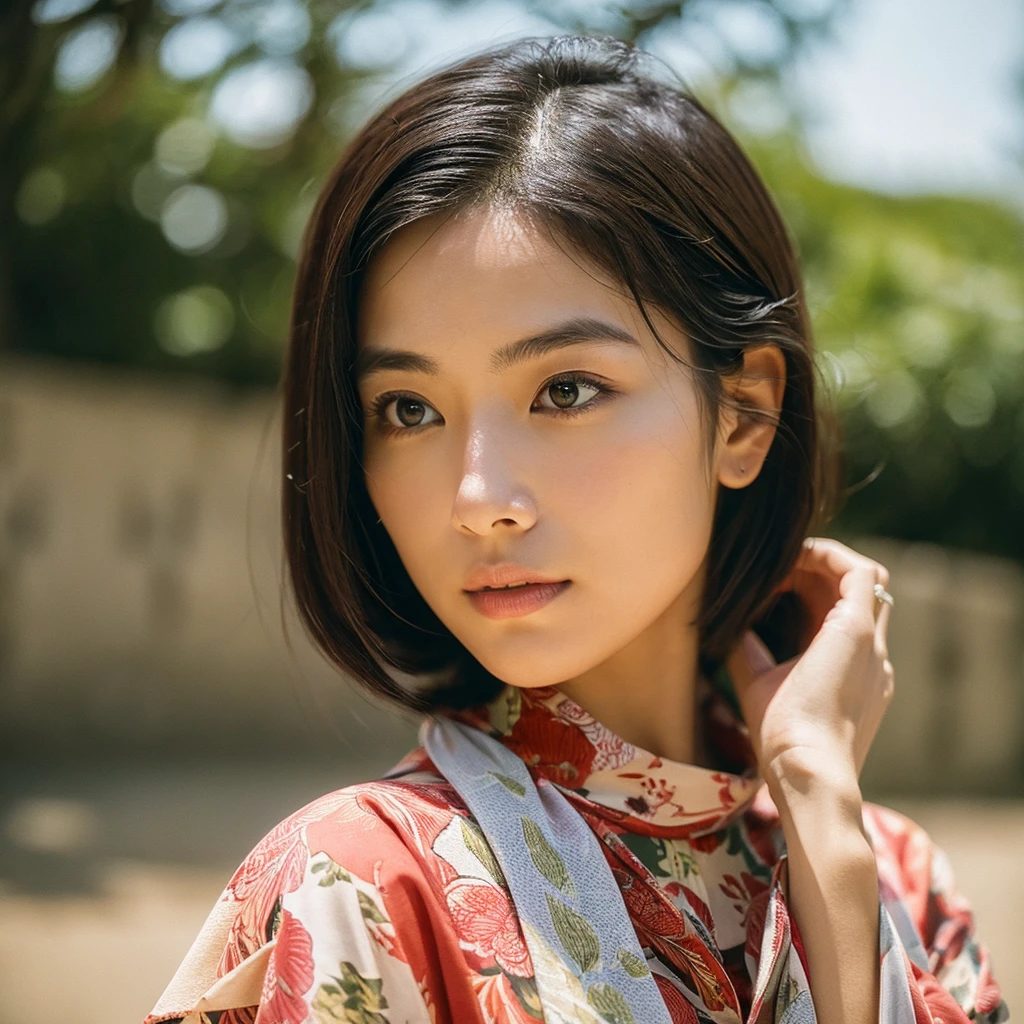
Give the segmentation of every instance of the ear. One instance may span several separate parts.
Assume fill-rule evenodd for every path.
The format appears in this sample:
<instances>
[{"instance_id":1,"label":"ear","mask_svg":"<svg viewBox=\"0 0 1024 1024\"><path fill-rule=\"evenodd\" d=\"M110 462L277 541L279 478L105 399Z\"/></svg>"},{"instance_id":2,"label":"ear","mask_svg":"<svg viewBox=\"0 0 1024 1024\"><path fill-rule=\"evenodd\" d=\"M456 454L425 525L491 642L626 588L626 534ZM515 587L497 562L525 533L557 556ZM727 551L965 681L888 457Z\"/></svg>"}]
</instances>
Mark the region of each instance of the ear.
<instances>
[{"instance_id":1,"label":"ear","mask_svg":"<svg viewBox=\"0 0 1024 1024\"><path fill-rule=\"evenodd\" d=\"M785 357L777 345L768 343L756 347L744 349L742 370L722 380L727 394L732 400L757 409L761 415L755 416L748 412L723 406L721 411L716 458L717 479L724 487L743 488L756 478L774 438L781 411L786 379Z\"/></svg>"}]
</instances>

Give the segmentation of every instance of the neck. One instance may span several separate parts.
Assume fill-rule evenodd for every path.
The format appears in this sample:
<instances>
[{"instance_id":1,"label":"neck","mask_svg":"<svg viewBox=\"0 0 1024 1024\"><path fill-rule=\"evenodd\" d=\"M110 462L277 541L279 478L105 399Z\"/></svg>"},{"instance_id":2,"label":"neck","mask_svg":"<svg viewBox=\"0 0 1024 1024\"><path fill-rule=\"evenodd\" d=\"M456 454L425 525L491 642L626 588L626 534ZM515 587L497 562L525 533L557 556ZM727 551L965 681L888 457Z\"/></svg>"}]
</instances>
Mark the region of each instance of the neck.
<instances>
[{"instance_id":1,"label":"neck","mask_svg":"<svg viewBox=\"0 0 1024 1024\"><path fill-rule=\"evenodd\" d=\"M558 685L559 689L625 741L665 759L708 766L706 750L697 731L696 684L698 673L698 640L696 628L689 624L695 616L690 595L685 591L664 614L633 641L606 661L585 673Z\"/></svg>"}]
</instances>

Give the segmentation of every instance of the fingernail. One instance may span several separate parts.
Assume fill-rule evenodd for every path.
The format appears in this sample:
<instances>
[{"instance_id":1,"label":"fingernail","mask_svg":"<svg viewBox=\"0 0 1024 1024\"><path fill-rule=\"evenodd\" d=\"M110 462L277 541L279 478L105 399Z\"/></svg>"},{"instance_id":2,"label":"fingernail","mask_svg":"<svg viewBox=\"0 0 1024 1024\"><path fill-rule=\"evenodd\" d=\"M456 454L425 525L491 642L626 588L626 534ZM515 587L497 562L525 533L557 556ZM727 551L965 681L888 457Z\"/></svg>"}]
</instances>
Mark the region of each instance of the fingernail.
<instances>
[{"instance_id":1,"label":"fingernail","mask_svg":"<svg viewBox=\"0 0 1024 1024\"><path fill-rule=\"evenodd\" d=\"M752 671L758 673L768 670L776 664L771 652L754 631L748 629L743 638L743 645Z\"/></svg>"}]
</instances>

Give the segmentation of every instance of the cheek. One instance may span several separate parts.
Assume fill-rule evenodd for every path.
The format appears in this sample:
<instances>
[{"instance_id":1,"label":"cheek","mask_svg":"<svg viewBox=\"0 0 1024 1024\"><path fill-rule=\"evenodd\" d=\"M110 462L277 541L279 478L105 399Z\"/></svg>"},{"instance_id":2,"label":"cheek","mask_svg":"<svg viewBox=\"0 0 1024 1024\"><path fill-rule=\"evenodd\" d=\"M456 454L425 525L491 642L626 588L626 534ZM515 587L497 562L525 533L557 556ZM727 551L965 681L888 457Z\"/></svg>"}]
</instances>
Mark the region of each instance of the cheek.
<instances>
[{"instance_id":1,"label":"cheek","mask_svg":"<svg viewBox=\"0 0 1024 1024\"><path fill-rule=\"evenodd\" d=\"M415 453L398 452L389 453L386 457L374 458L372 454L364 460L366 487L371 500L387 529L388 534L407 570L418 586L438 578L438 565L443 565L450 553L453 531L450 520L453 496L448 482L450 478L443 465Z\"/></svg>"},{"instance_id":2,"label":"cheek","mask_svg":"<svg viewBox=\"0 0 1024 1024\"><path fill-rule=\"evenodd\" d=\"M409 530L412 523L418 520L422 523L427 510L434 498L430 485L431 474L423 472L422 463L418 467L415 462L405 463L401 460L395 460L386 466L367 464L366 469L366 485L370 498L393 538L397 538Z\"/></svg>"},{"instance_id":3,"label":"cheek","mask_svg":"<svg viewBox=\"0 0 1024 1024\"><path fill-rule=\"evenodd\" d=\"M612 546L628 560L627 552L673 540L676 545L702 537L711 520L713 496L704 470L701 427L692 410L677 408L667 397L663 404L651 401L611 423L605 437L589 439L573 451L557 453L549 466L550 479L544 486L549 505L557 507L559 516L579 537Z\"/></svg>"}]
</instances>

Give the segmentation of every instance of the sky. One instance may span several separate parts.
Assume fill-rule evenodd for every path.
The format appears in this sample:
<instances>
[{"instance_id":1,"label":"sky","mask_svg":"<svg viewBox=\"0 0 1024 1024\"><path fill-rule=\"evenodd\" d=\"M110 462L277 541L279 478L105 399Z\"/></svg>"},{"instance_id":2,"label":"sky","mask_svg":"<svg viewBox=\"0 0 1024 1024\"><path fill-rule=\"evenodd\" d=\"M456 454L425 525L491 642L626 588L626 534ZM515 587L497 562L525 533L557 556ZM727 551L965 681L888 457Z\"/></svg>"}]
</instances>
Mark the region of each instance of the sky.
<instances>
[{"instance_id":1,"label":"sky","mask_svg":"<svg viewBox=\"0 0 1024 1024\"><path fill-rule=\"evenodd\" d=\"M1024 0L853 0L850 15L839 24L836 44L820 47L795 69L792 83L804 100L821 110L821 125L808 133L814 159L829 176L894 193L929 191L1008 194L1024 201L1024 93L1014 100L1014 74L1024 75ZM1015 166L1011 152L1015 144L1020 152Z\"/></svg>"},{"instance_id":2,"label":"sky","mask_svg":"<svg viewBox=\"0 0 1024 1024\"><path fill-rule=\"evenodd\" d=\"M1015 75L1024 76L1024 0L849 0L849 11L837 21L833 41L816 45L788 72L787 83L800 103L814 115L808 128L808 149L827 176L892 194L929 192L991 194L1024 204L1024 90L1015 95ZM371 107L436 64L490 44L532 32L549 35L541 18L524 13L514 0L488 0L458 16L439 18L430 0L398 0L389 12L348 37L349 58L414 39L400 73L374 87L368 102ZM686 39L675 37L648 46L668 59L698 93L701 79L714 72L716 40L697 20ZM706 5L733 43L752 52L770 49L777 35L755 1ZM584 5L590 16L606 4L584 0L561 0L561 5ZM816 0L779 0L787 4L814 7Z\"/></svg>"}]
</instances>

